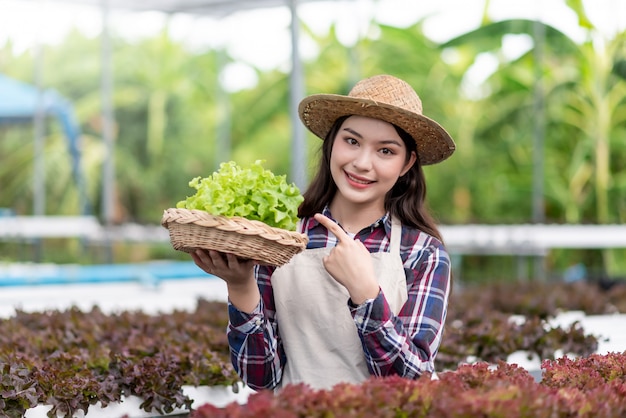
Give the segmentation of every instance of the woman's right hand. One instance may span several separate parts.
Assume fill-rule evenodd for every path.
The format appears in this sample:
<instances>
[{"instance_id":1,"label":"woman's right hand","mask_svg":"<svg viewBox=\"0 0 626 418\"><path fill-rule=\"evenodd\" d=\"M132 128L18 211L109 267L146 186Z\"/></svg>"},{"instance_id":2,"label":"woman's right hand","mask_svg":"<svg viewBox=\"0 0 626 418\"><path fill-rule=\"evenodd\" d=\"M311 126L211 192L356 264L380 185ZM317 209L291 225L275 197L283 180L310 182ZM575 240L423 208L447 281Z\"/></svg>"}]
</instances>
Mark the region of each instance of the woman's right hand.
<instances>
[{"instance_id":1,"label":"woman's right hand","mask_svg":"<svg viewBox=\"0 0 626 418\"><path fill-rule=\"evenodd\" d=\"M197 266L207 273L217 276L226 282L230 301L240 310L246 312L251 312L258 304L260 300L260 294L254 276L254 267L258 262L254 260L242 260L233 254L227 253L222 253L212 250L198 249L191 253L191 257Z\"/></svg>"},{"instance_id":2,"label":"woman's right hand","mask_svg":"<svg viewBox=\"0 0 626 418\"><path fill-rule=\"evenodd\" d=\"M253 260L241 260L233 254L227 253L223 253L213 250L196 249L191 255L195 264L207 273L218 277L230 284L235 285L247 283L253 276L253 269L256 262Z\"/></svg>"}]
</instances>

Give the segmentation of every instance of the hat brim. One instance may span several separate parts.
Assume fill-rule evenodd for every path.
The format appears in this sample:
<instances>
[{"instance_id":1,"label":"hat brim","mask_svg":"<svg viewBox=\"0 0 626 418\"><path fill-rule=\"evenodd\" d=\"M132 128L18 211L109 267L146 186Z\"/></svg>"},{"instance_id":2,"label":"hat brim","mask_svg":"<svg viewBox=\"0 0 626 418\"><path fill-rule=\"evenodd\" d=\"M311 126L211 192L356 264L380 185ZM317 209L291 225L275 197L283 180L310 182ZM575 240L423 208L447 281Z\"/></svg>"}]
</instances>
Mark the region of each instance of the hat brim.
<instances>
[{"instance_id":1,"label":"hat brim","mask_svg":"<svg viewBox=\"0 0 626 418\"><path fill-rule=\"evenodd\" d=\"M419 159L422 165L431 165L447 159L454 151L456 147L454 141L444 128L433 120L423 115L394 106L370 100L335 94L316 94L307 97L301 101L298 110L300 119L309 130L321 139L325 139L335 121L342 116L355 115L379 119L393 124L405 130L416 142Z\"/></svg>"}]
</instances>

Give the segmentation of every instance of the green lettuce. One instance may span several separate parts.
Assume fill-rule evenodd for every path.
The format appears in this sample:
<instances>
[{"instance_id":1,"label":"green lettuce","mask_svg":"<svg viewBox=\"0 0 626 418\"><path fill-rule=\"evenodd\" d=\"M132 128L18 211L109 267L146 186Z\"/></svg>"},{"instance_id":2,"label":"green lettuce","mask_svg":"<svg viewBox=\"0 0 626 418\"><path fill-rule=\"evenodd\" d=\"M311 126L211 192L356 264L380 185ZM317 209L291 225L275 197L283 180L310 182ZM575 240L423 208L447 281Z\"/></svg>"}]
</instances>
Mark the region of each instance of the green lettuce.
<instances>
[{"instance_id":1,"label":"green lettuce","mask_svg":"<svg viewBox=\"0 0 626 418\"><path fill-rule=\"evenodd\" d=\"M263 168L261 160L257 160L248 167L242 168L233 161L222 163L217 171L206 178L196 177L189 182L189 186L196 190L195 194L177 203L176 208L204 210L214 215L220 215L228 217L241 217L251 220L257 220L265 223L269 226L293 231L296 227L297 217L297 208L304 199L295 183L288 184L285 175L275 175L269 170Z\"/></svg>"}]
</instances>

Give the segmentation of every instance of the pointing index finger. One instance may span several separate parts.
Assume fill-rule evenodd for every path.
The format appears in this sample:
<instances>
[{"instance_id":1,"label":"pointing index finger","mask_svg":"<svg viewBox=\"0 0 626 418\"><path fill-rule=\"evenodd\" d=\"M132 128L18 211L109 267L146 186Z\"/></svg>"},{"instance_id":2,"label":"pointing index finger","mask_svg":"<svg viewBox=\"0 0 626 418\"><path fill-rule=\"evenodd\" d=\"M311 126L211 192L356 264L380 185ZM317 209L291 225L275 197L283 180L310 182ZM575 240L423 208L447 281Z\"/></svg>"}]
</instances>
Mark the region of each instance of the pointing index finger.
<instances>
[{"instance_id":1,"label":"pointing index finger","mask_svg":"<svg viewBox=\"0 0 626 418\"><path fill-rule=\"evenodd\" d=\"M315 219L323 225L331 232L336 236L339 242L350 239L345 232L339 225L332 220L321 213L314 214Z\"/></svg>"}]
</instances>

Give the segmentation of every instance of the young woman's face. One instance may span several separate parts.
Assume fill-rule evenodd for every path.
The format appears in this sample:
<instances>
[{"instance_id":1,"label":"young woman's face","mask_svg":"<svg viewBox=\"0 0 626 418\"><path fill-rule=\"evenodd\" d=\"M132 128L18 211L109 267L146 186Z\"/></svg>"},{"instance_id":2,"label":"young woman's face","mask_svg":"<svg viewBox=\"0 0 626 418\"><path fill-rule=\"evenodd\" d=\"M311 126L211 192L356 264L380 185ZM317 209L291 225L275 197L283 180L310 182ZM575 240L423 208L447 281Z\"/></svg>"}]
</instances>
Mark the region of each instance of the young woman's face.
<instances>
[{"instance_id":1,"label":"young woman's face","mask_svg":"<svg viewBox=\"0 0 626 418\"><path fill-rule=\"evenodd\" d=\"M335 199L341 199L351 204L368 205L374 204L384 208L384 200L387 193L394 185L400 176L406 173L416 161L416 156L413 151L407 160L407 149L403 141L392 124L376 119L359 116L351 116L345 120L339 129L334 141L330 161L331 173L338 189Z\"/></svg>"}]
</instances>

